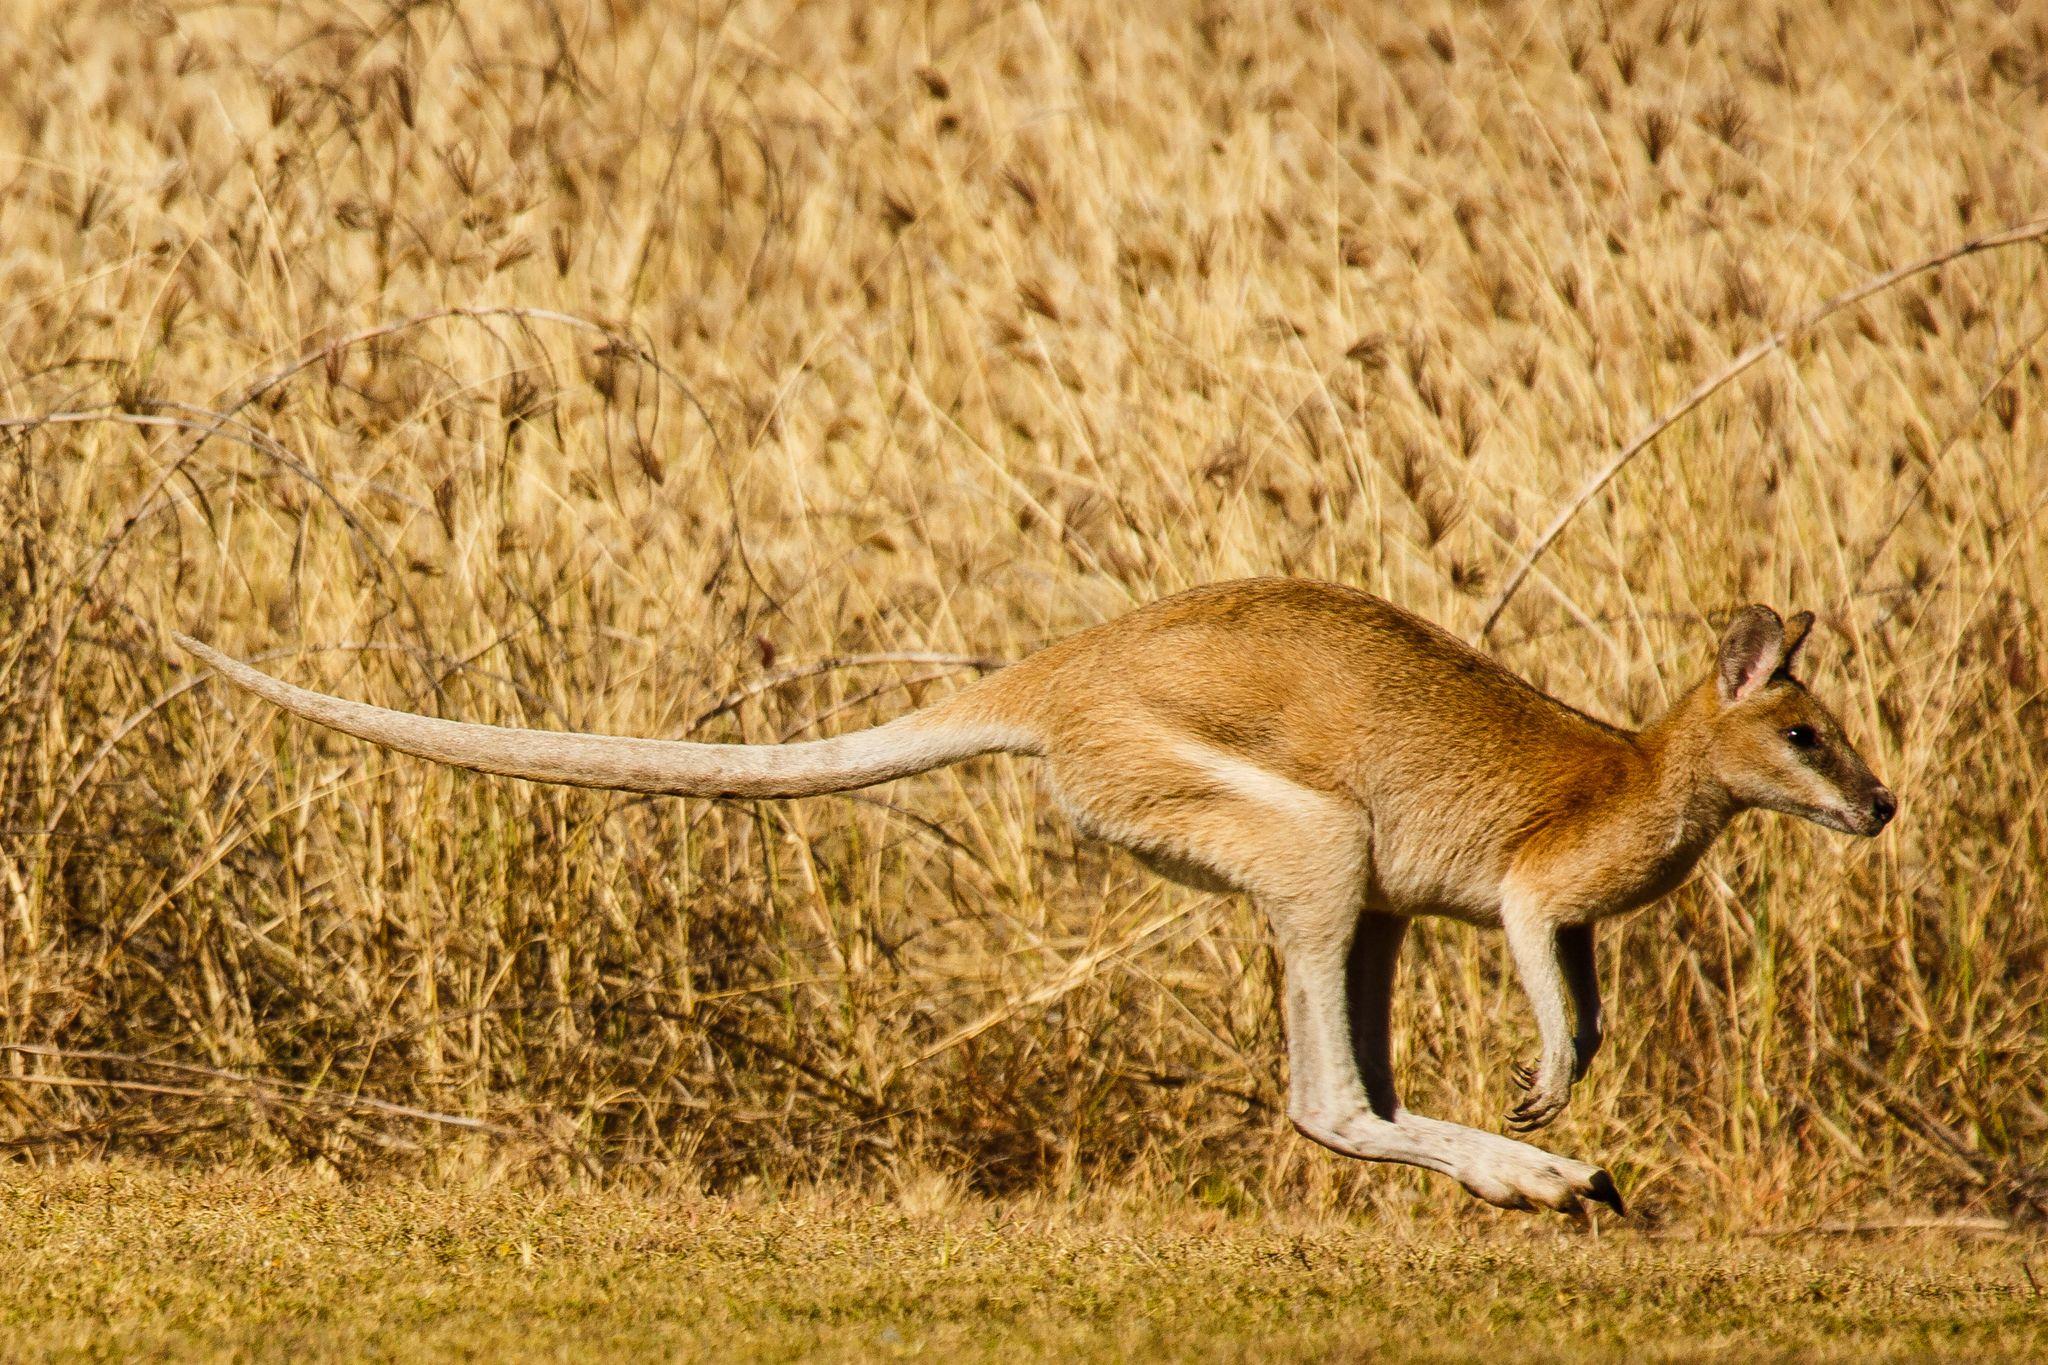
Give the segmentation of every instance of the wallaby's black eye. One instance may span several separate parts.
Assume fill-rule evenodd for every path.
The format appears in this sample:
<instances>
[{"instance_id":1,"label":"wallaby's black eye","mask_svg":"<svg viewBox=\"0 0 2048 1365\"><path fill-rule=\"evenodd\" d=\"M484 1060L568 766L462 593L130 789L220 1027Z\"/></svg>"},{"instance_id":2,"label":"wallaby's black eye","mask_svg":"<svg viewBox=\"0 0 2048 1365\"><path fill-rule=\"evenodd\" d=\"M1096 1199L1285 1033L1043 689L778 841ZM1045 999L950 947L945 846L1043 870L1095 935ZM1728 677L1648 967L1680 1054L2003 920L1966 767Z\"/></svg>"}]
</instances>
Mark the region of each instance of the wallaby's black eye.
<instances>
[{"instance_id":1,"label":"wallaby's black eye","mask_svg":"<svg viewBox=\"0 0 2048 1365\"><path fill-rule=\"evenodd\" d=\"M1802 724L1791 726L1783 732L1787 742L1797 749L1810 750L1818 747L1820 742L1818 734L1812 727Z\"/></svg>"}]
</instances>

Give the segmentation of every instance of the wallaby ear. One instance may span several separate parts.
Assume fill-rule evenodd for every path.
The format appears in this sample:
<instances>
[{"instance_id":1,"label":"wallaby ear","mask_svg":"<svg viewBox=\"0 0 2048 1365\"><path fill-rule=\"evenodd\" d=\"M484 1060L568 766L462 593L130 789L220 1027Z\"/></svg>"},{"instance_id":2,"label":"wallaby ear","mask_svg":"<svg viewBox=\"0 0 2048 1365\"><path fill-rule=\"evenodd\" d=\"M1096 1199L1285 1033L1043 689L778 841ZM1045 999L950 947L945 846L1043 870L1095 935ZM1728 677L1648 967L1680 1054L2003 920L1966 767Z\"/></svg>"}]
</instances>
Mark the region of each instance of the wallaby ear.
<instances>
[{"instance_id":1,"label":"wallaby ear","mask_svg":"<svg viewBox=\"0 0 2048 1365\"><path fill-rule=\"evenodd\" d=\"M1777 672L1789 675L1801 648L1807 639L1815 620L1814 612L1800 611L1787 618L1784 624L1784 641L1782 647L1782 659Z\"/></svg>"},{"instance_id":2,"label":"wallaby ear","mask_svg":"<svg viewBox=\"0 0 2048 1365\"><path fill-rule=\"evenodd\" d=\"M1731 703L1751 694L1769 680L1780 668L1786 656L1784 624L1773 610L1764 605L1750 605L1739 612L1726 628L1719 646L1716 679L1719 695L1724 702Z\"/></svg>"}]
</instances>

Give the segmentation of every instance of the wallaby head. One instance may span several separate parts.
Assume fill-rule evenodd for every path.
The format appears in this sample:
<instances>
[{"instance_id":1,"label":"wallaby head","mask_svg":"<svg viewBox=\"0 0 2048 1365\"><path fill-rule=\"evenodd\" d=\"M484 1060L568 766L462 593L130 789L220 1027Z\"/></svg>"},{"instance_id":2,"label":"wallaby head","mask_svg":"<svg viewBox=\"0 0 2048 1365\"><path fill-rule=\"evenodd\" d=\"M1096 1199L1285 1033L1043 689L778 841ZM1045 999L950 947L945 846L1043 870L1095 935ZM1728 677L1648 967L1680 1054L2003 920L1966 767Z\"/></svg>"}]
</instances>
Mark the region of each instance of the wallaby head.
<instances>
[{"instance_id":1,"label":"wallaby head","mask_svg":"<svg viewBox=\"0 0 2048 1365\"><path fill-rule=\"evenodd\" d=\"M1813 613L1801 611L1785 622L1769 607L1751 604L1735 616L1720 641L1712 685L1711 742L1705 747L1712 774L1738 804L1794 815L1845 833L1875 836L1896 813L1896 799L1849 742L1838 720L1790 671L1813 623Z\"/></svg>"}]
</instances>

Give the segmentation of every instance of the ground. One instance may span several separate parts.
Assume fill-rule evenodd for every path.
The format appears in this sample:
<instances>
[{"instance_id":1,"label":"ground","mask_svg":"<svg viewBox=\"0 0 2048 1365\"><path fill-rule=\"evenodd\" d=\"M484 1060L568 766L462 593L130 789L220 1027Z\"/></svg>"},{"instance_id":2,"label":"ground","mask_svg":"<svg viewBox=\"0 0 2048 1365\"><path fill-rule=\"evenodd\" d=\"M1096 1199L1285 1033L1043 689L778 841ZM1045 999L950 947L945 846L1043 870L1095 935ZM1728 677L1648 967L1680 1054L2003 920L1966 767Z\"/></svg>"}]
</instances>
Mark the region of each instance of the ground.
<instances>
[{"instance_id":1,"label":"ground","mask_svg":"<svg viewBox=\"0 0 2048 1365\"><path fill-rule=\"evenodd\" d=\"M1515 1359L2029 1359L2048 1354L2048 1240L1921 1231L1870 1236L1698 1237L1485 1213L1455 1224L1230 1215L1176 1200L1145 1204L988 1202L925 1190L894 1197L811 1193L731 1198L616 1188L553 1189L490 1180L340 1179L311 1172L80 1163L0 1174L0 1359L357 1359L1162 1359L1463 1359L1513 1350Z\"/></svg>"}]
</instances>

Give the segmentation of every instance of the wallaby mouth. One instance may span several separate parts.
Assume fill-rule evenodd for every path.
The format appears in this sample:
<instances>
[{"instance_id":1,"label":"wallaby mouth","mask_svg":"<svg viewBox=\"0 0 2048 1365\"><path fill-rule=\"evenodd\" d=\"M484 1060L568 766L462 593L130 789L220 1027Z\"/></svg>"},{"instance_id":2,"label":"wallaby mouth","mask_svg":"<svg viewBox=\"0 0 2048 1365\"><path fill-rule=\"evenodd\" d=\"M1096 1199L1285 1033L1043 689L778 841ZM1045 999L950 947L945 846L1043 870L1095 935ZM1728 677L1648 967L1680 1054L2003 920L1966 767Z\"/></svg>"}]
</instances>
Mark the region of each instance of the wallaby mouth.
<instances>
[{"instance_id":1,"label":"wallaby mouth","mask_svg":"<svg viewBox=\"0 0 2048 1365\"><path fill-rule=\"evenodd\" d=\"M1847 801L1838 806L1801 806L1780 809L1837 832L1864 837L1874 837L1880 834L1895 816L1897 809L1896 799L1888 788L1880 787L1860 804L1853 804Z\"/></svg>"}]
</instances>

